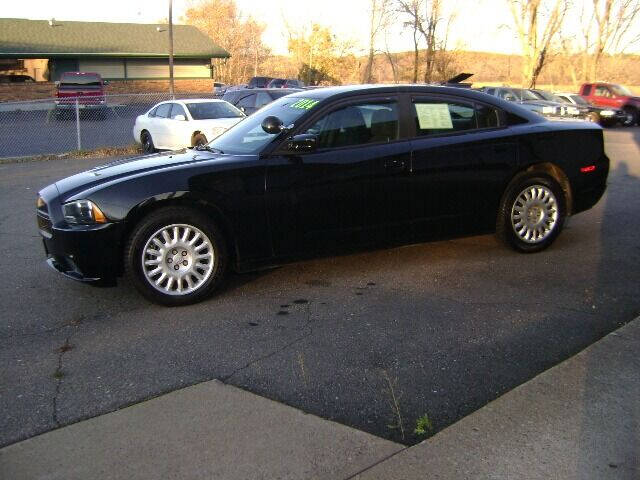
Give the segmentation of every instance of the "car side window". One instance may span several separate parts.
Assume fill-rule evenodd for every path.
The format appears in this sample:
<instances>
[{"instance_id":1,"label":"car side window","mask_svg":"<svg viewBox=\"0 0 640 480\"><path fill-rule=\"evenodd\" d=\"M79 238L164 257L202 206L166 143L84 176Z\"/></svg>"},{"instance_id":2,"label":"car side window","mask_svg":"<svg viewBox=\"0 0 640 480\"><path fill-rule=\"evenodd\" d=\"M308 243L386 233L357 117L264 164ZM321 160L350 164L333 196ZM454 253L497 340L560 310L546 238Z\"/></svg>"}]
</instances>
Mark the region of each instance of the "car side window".
<instances>
[{"instance_id":1,"label":"car side window","mask_svg":"<svg viewBox=\"0 0 640 480\"><path fill-rule=\"evenodd\" d=\"M416 137L451 133L488 128L495 128L500 126L500 114L498 109L485 105L435 99L423 100L418 99L413 101L415 129L416 127Z\"/></svg>"},{"instance_id":2,"label":"car side window","mask_svg":"<svg viewBox=\"0 0 640 480\"><path fill-rule=\"evenodd\" d=\"M156 116L156 112L158 108L157 106L151 110L147 115L149 117L154 117Z\"/></svg>"},{"instance_id":3,"label":"car side window","mask_svg":"<svg viewBox=\"0 0 640 480\"><path fill-rule=\"evenodd\" d=\"M500 115L499 111L495 108L489 106L477 104L475 106L476 121L476 125L478 129L489 128L495 128L500 126Z\"/></svg>"},{"instance_id":4,"label":"car side window","mask_svg":"<svg viewBox=\"0 0 640 480\"><path fill-rule=\"evenodd\" d=\"M255 104L255 108L260 108L265 105L272 102L273 100L269 94L265 92L259 92L256 99Z\"/></svg>"},{"instance_id":5,"label":"car side window","mask_svg":"<svg viewBox=\"0 0 640 480\"><path fill-rule=\"evenodd\" d=\"M168 118L169 116L172 104L170 103L166 103L158 106L155 112L155 116L161 118Z\"/></svg>"},{"instance_id":6,"label":"car side window","mask_svg":"<svg viewBox=\"0 0 640 480\"><path fill-rule=\"evenodd\" d=\"M591 85L585 85L583 91L583 95L585 96L589 96L591 93Z\"/></svg>"},{"instance_id":7,"label":"car side window","mask_svg":"<svg viewBox=\"0 0 640 480\"><path fill-rule=\"evenodd\" d=\"M597 86L595 90L595 96L606 97L610 97L612 96L610 91L607 87L603 86Z\"/></svg>"},{"instance_id":8,"label":"car side window","mask_svg":"<svg viewBox=\"0 0 640 480\"><path fill-rule=\"evenodd\" d=\"M495 95L495 88L489 88L487 89L486 89L485 93L486 93L490 95Z\"/></svg>"},{"instance_id":9,"label":"car side window","mask_svg":"<svg viewBox=\"0 0 640 480\"><path fill-rule=\"evenodd\" d=\"M180 104L174 103L172 107L171 114L171 119L175 119L177 115L183 115L186 120L187 116L184 109Z\"/></svg>"},{"instance_id":10,"label":"car side window","mask_svg":"<svg viewBox=\"0 0 640 480\"><path fill-rule=\"evenodd\" d=\"M256 94L251 94L244 97L239 100L236 106L239 108L242 107L249 108L253 108L255 104Z\"/></svg>"},{"instance_id":11,"label":"car side window","mask_svg":"<svg viewBox=\"0 0 640 480\"><path fill-rule=\"evenodd\" d=\"M373 143L386 143L399 139L398 106L394 101L388 103L370 103L345 106L324 115L304 133L318 135L318 148L336 148Z\"/></svg>"}]
</instances>

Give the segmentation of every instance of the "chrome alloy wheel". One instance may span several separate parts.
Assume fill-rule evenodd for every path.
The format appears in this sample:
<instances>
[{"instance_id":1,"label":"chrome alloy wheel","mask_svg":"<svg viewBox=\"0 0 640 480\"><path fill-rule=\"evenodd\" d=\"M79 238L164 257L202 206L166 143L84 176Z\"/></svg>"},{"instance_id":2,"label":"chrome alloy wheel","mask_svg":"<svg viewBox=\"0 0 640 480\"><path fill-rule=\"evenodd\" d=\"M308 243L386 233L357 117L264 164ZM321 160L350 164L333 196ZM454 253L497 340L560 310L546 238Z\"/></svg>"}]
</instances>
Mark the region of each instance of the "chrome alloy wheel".
<instances>
[{"instance_id":1,"label":"chrome alloy wheel","mask_svg":"<svg viewBox=\"0 0 640 480\"><path fill-rule=\"evenodd\" d=\"M557 199L551 190L547 187L540 185L531 185L524 189L515 199L511 212L511 221L514 231L523 241L533 244L544 241L553 231L558 221L559 213Z\"/></svg>"},{"instance_id":2,"label":"chrome alloy wheel","mask_svg":"<svg viewBox=\"0 0 640 480\"><path fill-rule=\"evenodd\" d=\"M193 226L184 224L172 224L164 227L154 233L145 244L141 258L143 272L149 284L162 293L169 295L185 295L193 292L203 286L213 272L215 256L211 241L201 230Z\"/></svg>"}]
</instances>

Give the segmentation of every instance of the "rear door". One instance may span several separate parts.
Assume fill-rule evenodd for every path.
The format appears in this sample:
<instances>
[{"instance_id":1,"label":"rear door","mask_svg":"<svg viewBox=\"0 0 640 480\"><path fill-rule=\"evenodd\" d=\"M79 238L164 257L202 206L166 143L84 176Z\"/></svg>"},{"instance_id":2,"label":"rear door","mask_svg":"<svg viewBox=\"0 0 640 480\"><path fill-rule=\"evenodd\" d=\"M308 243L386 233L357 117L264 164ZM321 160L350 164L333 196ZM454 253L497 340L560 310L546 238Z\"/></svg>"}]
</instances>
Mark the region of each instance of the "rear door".
<instances>
[{"instance_id":1,"label":"rear door","mask_svg":"<svg viewBox=\"0 0 640 480\"><path fill-rule=\"evenodd\" d=\"M613 107L615 108L620 106L622 102L618 99L615 98L615 96L609 87L605 85L595 85L594 88L593 94L592 96L596 104L603 106Z\"/></svg>"},{"instance_id":2,"label":"rear door","mask_svg":"<svg viewBox=\"0 0 640 480\"><path fill-rule=\"evenodd\" d=\"M505 136L505 114L495 107L459 97L428 95L412 96L411 108L412 128L412 175L409 189L411 194L411 212L416 233L429 233L442 227L459 226L465 228L469 223L493 223L504 184L517 160L517 140Z\"/></svg>"}]
</instances>

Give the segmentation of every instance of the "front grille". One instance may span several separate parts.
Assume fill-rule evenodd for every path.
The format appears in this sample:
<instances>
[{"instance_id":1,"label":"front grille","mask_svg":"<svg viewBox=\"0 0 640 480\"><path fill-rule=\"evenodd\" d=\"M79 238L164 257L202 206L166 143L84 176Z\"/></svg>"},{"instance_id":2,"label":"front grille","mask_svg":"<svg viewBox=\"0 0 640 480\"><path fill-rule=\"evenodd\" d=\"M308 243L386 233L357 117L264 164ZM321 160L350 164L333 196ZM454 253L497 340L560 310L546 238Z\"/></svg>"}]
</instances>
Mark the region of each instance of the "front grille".
<instances>
[{"instance_id":1,"label":"front grille","mask_svg":"<svg viewBox=\"0 0 640 480\"><path fill-rule=\"evenodd\" d=\"M50 238L52 235L52 224L49 218L38 212L37 217L37 224L40 231L45 237Z\"/></svg>"}]
</instances>

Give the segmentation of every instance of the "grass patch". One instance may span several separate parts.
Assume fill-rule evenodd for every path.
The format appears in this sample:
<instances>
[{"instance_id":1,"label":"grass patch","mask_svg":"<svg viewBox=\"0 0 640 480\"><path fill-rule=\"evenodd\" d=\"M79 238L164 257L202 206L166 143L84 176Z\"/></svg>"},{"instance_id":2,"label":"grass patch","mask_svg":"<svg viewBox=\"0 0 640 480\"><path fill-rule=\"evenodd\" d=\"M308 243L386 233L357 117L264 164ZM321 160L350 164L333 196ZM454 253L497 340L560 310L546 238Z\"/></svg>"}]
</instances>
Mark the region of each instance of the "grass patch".
<instances>
[{"instance_id":1,"label":"grass patch","mask_svg":"<svg viewBox=\"0 0 640 480\"><path fill-rule=\"evenodd\" d=\"M0 164L5 163L20 163L34 161L51 161L67 159L90 158L125 156L129 156L138 155L143 153L142 147L138 143L123 147L107 147L88 150L83 150L67 152L62 154L54 154L27 156L23 157L0 158Z\"/></svg>"}]
</instances>

